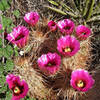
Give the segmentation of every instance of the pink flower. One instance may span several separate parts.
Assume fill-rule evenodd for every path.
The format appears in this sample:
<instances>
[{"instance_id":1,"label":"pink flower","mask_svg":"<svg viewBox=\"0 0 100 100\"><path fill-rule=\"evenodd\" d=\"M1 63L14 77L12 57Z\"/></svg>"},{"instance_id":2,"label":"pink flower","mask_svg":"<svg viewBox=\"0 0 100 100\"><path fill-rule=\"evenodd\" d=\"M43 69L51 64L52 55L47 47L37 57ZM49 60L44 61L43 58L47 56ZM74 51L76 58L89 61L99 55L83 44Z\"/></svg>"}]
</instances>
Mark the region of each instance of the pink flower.
<instances>
[{"instance_id":1,"label":"pink flower","mask_svg":"<svg viewBox=\"0 0 100 100\"><path fill-rule=\"evenodd\" d=\"M26 14L25 13L24 19L28 24L33 26L38 22L39 18L39 14L36 12L30 12Z\"/></svg>"},{"instance_id":2,"label":"pink flower","mask_svg":"<svg viewBox=\"0 0 100 100\"><path fill-rule=\"evenodd\" d=\"M17 26L19 27L14 28L12 33L11 33L7 35L7 39L12 43L16 45L20 48L23 48L27 43L29 36L29 31L26 27L22 26Z\"/></svg>"},{"instance_id":3,"label":"pink flower","mask_svg":"<svg viewBox=\"0 0 100 100\"><path fill-rule=\"evenodd\" d=\"M2 28L2 24L0 24L0 31Z\"/></svg>"},{"instance_id":4,"label":"pink flower","mask_svg":"<svg viewBox=\"0 0 100 100\"><path fill-rule=\"evenodd\" d=\"M64 37L62 36L57 42L57 48L59 52L65 56L72 56L76 54L80 49L80 44L78 40L77 41L75 37L72 37L68 35Z\"/></svg>"},{"instance_id":5,"label":"pink flower","mask_svg":"<svg viewBox=\"0 0 100 100\"><path fill-rule=\"evenodd\" d=\"M12 74L10 74L6 76L6 82L8 83L10 90L12 90L13 93L12 100L20 100L20 99L25 97L27 95L28 89L29 91L28 85L23 79L21 82L19 76L16 76Z\"/></svg>"},{"instance_id":6,"label":"pink flower","mask_svg":"<svg viewBox=\"0 0 100 100\"><path fill-rule=\"evenodd\" d=\"M49 54L44 54L39 58L38 59L38 65L41 71L42 71L48 75L50 75L54 74L59 70L61 62L61 57L56 53L47 53Z\"/></svg>"},{"instance_id":7,"label":"pink flower","mask_svg":"<svg viewBox=\"0 0 100 100\"><path fill-rule=\"evenodd\" d=\"M51 21L48 22L48 26L50 30L55 31L56 31L57 27L56 23L55 22L51 20Z\"/></svg>"},{"instance_id":8,"label":"pink flower","mask_svg":"<svg viewBox=\"0 0 100 100\"><path fill-rule=\"evenodd\" d=\"M59 21L57 25L60 30L63 34L71 34L73 31L75 26L73 21L72 21L68 19L64 19L64 20Z\"/></svg>"},{"instance_id":9,"label":"pink flower","mask_svg":"<svg viewBox=\"0 0 100 100\"><path fill-rule=\"evenodd\" d=\"M86 39L90 36L91 32L90 28L87 27L83 25L80 25L76 27L76 34L81 40L85 40Z\"/></svg>"},{"instance_id":10,"label":"pink flower","mask_svg":"<svg viewBox=\"0 0 100 100\"><path fill-rule=\"evenodd\" d=\"M92 75L89 75L88 71L87 71L83 69L78 69L74 71L73 70L71 77L70 83L73 88L79 91L85 92L89 90L91 87L92 89L92 87L94 83L95 82L91 76Z\"/></svg>"}]
</instances>

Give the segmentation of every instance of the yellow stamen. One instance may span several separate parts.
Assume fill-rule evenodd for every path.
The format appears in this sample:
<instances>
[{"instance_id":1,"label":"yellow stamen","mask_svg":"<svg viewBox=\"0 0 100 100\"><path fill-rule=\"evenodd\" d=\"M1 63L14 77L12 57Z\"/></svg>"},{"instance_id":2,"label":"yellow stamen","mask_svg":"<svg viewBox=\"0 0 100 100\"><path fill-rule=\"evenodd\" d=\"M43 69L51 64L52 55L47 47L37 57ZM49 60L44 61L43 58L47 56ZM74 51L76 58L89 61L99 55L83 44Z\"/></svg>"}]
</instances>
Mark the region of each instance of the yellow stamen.
<instances>
[{"instance_id":1,"label":"yellow stamen","mask_svg":"<svg viewBox=\"0 0 100 100\"><path fill-rule=\"evenodd\" d=\"M71 49L68 47L63 50L66 52L71 52Z\"/></svg>"},{"instance_id":2,"label":"yellow stamen","mask_svg":"<svg viewBox=\"0 0 100 100\"><path fill-rule=\"evenodd\" d=\"M80 79L77 83L77 85L79 88L83 88L84 86L84 82L81 80Z\"/></svg>"},{"instance_id":3,"label":"yellow stamen","mask_svg":"<svg viewBox=\"0 0 100 100\"><path fill-rule=\"evenodd\" d=\"M52 64L50 63L48 63L48 66L52 66Z\"/></svg>"},{"instance_id":4,"label":"yellow stamen","mask_svg":"<svg viewBox=\"0 0 100 100\"><path fill-rule=\"evenodd\" d=\"M20 88L16 86L14 89L14 93L17 94L18 94L22 91L19 89Z\"/></svg>"}]
</instances>

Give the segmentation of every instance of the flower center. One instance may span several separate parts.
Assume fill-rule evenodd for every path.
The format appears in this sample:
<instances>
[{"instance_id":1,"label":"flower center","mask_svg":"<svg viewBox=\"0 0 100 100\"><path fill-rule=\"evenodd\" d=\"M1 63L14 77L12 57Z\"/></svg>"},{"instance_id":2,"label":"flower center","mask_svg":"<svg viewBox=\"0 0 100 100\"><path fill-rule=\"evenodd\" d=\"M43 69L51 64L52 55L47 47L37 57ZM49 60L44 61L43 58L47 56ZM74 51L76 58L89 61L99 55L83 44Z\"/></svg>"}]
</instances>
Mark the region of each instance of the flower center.
<instances>
[{"instance_id":1,"label":"flower center","mask_svg":"<svg viewBox=\"0 0 100 100\"><path fill-rule=\"evenodd\" d=\"M52 26L55 26L55 23L52 23Z\"/></svg>"},{"instance_id":2,"label":"flower center","mask_svg":"<svg viewBox=\"0 0 100 100\"><path fill-rule=\"evenodd\" d=\"M50 63L48 63L48 66L52 66L52 64Z\"/></svg>"},{"instance_id":3,"label":"flower center","mask_svg":"<svg viewBox=\"0 0 100 100\"><path fill-rule=\"evenodd\" d=\"M70 26L68 26L64 27L65 30L69 30L70 28Z\"/></svg>"},{"instance_id":4,"label":"flower center","mask_svg":"<svg viewBox=\"0 0 100 100\"><path fill-rule=\"evenodd\" d=\"M19 87L16 86L13 91L14 91L15 94L20 94L21 93L21 89L20 91Z\"/></svg>"},{"instance_id":5,"label":"flower center","mask_svg":"<svg viewBox=\"0 0 100 100\"><path fill-rule=\"evenodd\" d=\"M86 35L86 33L83 33L81 34Z\"/></svg>"},{"instance_id":6,"label":"flower center","mask_svg":"<svg viewBox=\"0 0 100 100\"><path fill-rule=\"evenodd\" d=\"M67 47L64 49L64 52L71 52L72 51L71 48Z\"/></svg>"},{"instance_id":7,"label":"flower center","mask_svg":"<svg viewBox=\"0 0 100 100\"><path fill-rule=\"evenodd\" d=\"M19 40L25 36L23 34L19 34L19 36L15 38L15 41Z\"/></svg>"},{"instance_id":8,"label":"flower center","mask_svg":"<svg viewBox=\"0 0 100 100\"><path fill-rule=\"evenodd\" d=\"M48 66L52 67L50 66L55 66L57 64L54 62L50 62L46 65Z\"/></svg>"},{"instance_id":9,"label":"flower center","mask_svg":"<svg viewBox=\"0 0 100 100\"><path fill-rule=\"evenodd\" d=\"M85 85L83 81L81 80L80 79L77 83L77 85L79 88L83 88Z\"/></svg>"}]
</instances>

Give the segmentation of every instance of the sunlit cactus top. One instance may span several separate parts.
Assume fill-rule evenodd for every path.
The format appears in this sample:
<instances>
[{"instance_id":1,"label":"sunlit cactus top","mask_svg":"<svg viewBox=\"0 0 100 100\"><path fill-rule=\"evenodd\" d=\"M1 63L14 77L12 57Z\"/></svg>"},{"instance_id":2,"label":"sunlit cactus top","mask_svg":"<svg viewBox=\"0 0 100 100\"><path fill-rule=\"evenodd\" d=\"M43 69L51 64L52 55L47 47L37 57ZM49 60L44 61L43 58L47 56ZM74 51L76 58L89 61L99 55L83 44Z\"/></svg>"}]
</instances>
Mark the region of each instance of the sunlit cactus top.
<instances>
[{"instance_id":1,"label":"sunlit cactus top","mask_svg":"<svg viewBox=\"0 0 100 100\"><path fill-rule=\"evenodd\" d=\"M91 75L89 75L88 71L87 71L83 69L78 69L74 71L73 70L71 77L70 83L73 88L79 91L85 92L89 90L91 87L92 89L92 87L94 83L94 81Z\"/></svg>"},{"instance_id":2,"label":"sunlit cactus top","mask_svg":"<svg viewBox=\"0 0 100 100\"><path fill-rule=\"evenodd\" d=\"M62 36L59 40L58 38L57 44L57 48L60 53L65 56L70 56L68 57L73 56L80 50L80 44L78 40L74 37L72 37L68 35L64 36Z\"/></svg>"},{"instance_id":3,"label":"sunlit cactus top","mask_svg":"<svg viewBox=\"0 0 100 100\"><path fill-rule=\"evenodd\" d=\"M36 12L30 12L25 14L24 19L28 24L32 26L36 25L37 21L38 23L39 18L39 14Z\"/></svg>"},{"instance_id":4,"label":"sunlit cactus top","mask_svg":"<svg viewBox=\"0 0 100 100\"><path fill-rule=\"evenodd\" d=\"M27 43L29 36L29 31L26 27L22 26L17 26L19 27L14 28L12 32L13 33L8 34L7 39L12 43L16 45L20 48L23 48Z\"/></svg>"},{"instance_id":5,"label":"sunlit cactus top","mask_svg":"<svg viewBox=\"0 0 100 100\"><path fill-rule=\"evenodd\" d=\"M28 89L29 91L28 84L23 80L21 81L19 77L20 76L16 76L12 74L10 74L6 76L6 84L7 82L10 89L10 91L11 89L13 93L12 100L20 100L20 99L25 97L27 95Z\"/></svg>"},{"instance_id":6,"label":"sunlit cactus top","mask_svg":"<svg viewBox=\"0 0 100 100\"><path fill-rule=\"evenodd\" d=\"M61 33L65 34L69 35L67 34L72 34L73 31L75 26L73 21L72 21L69 19L66 19L59 21L57 25L61 32Z\"/></svg>"},{"instance_id":7,"label":"sunlit cactus top","mask_svg":"<svg viewBox=\"0 0 100 100\"><path fill-rule=\"evenodd\" d=\"M40 69L41 70L48 75L50 75L54 74L59 70L61 62L61 57L56 53L47 53L49 54L44 54L39 58L38 59L38 65Z\"/></svg>"}]
</instances>

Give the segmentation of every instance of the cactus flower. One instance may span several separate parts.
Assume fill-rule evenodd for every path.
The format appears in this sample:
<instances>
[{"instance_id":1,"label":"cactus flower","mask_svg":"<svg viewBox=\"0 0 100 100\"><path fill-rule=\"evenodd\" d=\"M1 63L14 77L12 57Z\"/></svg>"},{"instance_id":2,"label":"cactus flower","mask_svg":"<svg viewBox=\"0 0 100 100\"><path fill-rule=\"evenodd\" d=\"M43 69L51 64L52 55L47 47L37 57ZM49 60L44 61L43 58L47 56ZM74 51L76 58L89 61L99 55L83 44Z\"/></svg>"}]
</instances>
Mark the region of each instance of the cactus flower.
<instances>
[{"instance_id":1,"label":"cactus flower","mask_svg":"<svg viewBox=\"0 0 100 100\"><path fill-rule=\"evenodd\" d=\"M12 32L13 33L11 33L7 35L7 39L12 43L16 45L20 48L23 48L27 43L29 36L29 31L26 27L22 26L17 26L19 27L14 28Z\"/></svg>"},{"instance_id":2,"label":"cactus flower","mask_svg":"<svg viewBox=\"0 0 100 100\"><path fill-rule=\"evenodd\" d=\"M36 12L30 12L25 14L24 19L28 24L32 26L36 25L37 21L38 23L39 18L39 14Z\"/></svg>"},{"instance_id":3,"label":"cactus flower","mask_svg":"<svg viewBox=\"0 0 100 100\"><path fill-rule=\"evenodd\" d=\"M55 22L51 20L51 21L48 22L48 26L51 31L56 31L57 27L57 26Z\"/></svg>"},{"instance_id":4,"label":"cactus flower","mask_svg":"<svg viewBox=\"0 0 100 100\"><path fill-rule=\"evenodd\" d=\"M89 75L88 71L87 71L83 69L78 69L74 71L73 70L71 77L70 83L73 88L79 91L85 92L89 90L91 88L92 88L93 85L95 81L93 79L91 75Z\"/></svg>"},{"instance_id":5,"label":"cactus flower","mask_svg":"<svg viewBox=\"0 0 100 100\"><path fill-rule=\"evenodd\" d=\"M59 21L57 25L61 32L61 33L65 34L69 35L67 34L72 34L73 31L75 26L73 21L72 21L68 19L64 19L64 20Z\"/></svg>"},{"instance_id":6,"label":"cactus flower","mask_svg":"<svg viewBox=\"0 0 100 100\"><path fill-rule=\"evenodd\" d=\"M90 28L87 27L83 25L80 25L76 27L76 34L79 39L84 40L88 38L90 36L91 32Z\"/></svg>"},{"instance_id":7,"label":"cactus flower","mask_svg":"<svg viewBox=\"0 0 100 100\"><path fill-rule=\"evenodd\" d=\"M39 58L38 59L38 65L41 71L42 71L48 75L50 75L54 74L59 70L61 62L61 57L56 53L47 53L49 54L44 54Z\"/></svg>"},{"instance_id":8,"label":"cactus flower","mask_svg":"<svg viewBox=\"0 0 100 100\"><path fill-rule=\"evenodd\" d=\"M2 28L2 24L0 24L0 31Z\"/></svg>"},{"instance_id":9,"label":"cactus flower","mask_svg":"<svg viewBox=\"0 0 100 100\"><path fill-rule=\"evenodd\" d=\"M19 76L16 76L12 74L10 74L6 76L6 83L8 83L9 89L13 92L12 99L10 100L20 100L20 99L25 97L27 95L28 89L29 91L28 85L23 79L21 82Z\"/></svg>"},{"instance_id":10,"label":"cactus flower","mask_svg":"<svg viewBox=\"0 0 100 100\"><path fill-rule=\"evenodd\" d=\"M68 35L64 36L62 36L59 40L58 38L57 44L57 48L60 53L65 56L74 56L80 49L80 44L78 40L74 37L72 37Z\"/></svg>"}]
</instances>

